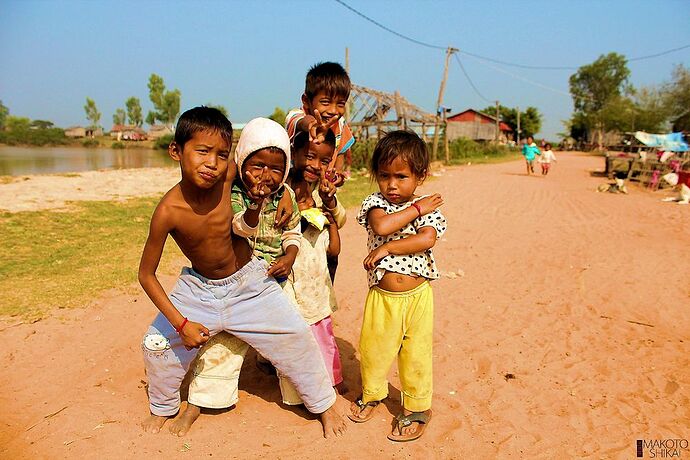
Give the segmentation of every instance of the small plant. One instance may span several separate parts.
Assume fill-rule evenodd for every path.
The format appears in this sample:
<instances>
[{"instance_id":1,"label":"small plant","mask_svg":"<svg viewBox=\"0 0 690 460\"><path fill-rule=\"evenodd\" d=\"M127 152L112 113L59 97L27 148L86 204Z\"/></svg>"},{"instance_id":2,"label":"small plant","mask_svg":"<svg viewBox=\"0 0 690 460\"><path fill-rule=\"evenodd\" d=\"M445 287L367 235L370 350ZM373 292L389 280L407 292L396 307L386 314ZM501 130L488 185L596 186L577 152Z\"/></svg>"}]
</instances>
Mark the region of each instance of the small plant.
<instances>
[{"instance_id":1,"label":"small plant","mask_svg":"<svg viewBox=\"0 0 690 460\"><path fill-rule=\"evenodd\" d=\"M125 144L122 142L116 141L111 144L111 148L114 149L125 149Z\"/></svg>"},{"instance_id":2,"label":"small plant","mask_svg":"<svg viewBox=\"0 0 690 460\"><path fill-rule=\"evenodd\" d=\"M99 141L95 139L86 139L82 141L82 145L85 147L98 147L99 145Z\"/></svg>"}]
</instances>

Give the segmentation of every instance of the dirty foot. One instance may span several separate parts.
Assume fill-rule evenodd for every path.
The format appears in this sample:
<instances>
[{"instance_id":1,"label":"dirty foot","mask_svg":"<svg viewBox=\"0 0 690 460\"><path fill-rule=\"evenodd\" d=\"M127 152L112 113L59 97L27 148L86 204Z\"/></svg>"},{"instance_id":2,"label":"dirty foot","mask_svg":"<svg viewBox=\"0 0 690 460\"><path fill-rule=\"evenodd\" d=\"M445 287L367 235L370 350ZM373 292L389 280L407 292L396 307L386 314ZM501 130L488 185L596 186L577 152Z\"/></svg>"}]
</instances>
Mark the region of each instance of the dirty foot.
<instances>
[{"instance_id":1,"label":"dirty foot","mask_svg":"<svg viewBox=\"0 0 690 460\"><path fill-rule=\"evenodd\" d=\"M320 420L323 426L324 437L327 438L338 437L344 434L346 430L346 425L344 419L338 412L336 408L336 404L335 404L320 415Z\"/></svg>"},{"instance_id":2,"label":"dirty foot","mask_svg":"<svg viewBox=\"0 0 690 460\"><path fill-rule=\"evenodd\" d=\"M166 421L173 417L163 416L158 416L151 413L146 419L141 422L141 427L145 432L154 434L159 432Z\"/></svg>"},{"instance_id":3,"label":"dirty foot","mask_svg":"<svg viewBox=\"0 0 690 460\"><path fill-rule=\"evenodd\" d=\"M392 432L388 435L388 439L399 442L403 442L415 440L422 436L431 418L432 414L431 410L420 412L412 412L406 409L404 409L402 414L397 416L395 422Z\"/></svg>"},{"instance_id":4,"label":"dirty foot","mask_svg":"<svg viewBox=\"0 0 690 460\"><path fill-rule=\"evenodd\" d=\"M200 414L200 407L188 403L185 410L178 418L171 422L169 430L173 435L180 437L184 436L189 430L194 422L196 421Z\"/></svg>"}]
</instances>

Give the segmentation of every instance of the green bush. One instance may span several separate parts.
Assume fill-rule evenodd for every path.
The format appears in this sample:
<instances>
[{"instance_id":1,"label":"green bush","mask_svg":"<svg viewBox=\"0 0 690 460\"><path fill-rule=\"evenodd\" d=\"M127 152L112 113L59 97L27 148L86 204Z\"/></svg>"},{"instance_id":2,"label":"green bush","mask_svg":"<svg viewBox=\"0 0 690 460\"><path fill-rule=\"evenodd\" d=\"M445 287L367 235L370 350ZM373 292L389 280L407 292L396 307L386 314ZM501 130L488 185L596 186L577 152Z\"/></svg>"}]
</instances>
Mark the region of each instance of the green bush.
<instances>
[{"instance_id":1,"label":"green bush","mask_svg":"<svg viewBox=\"0 0 690 460\"><path fill-rule=\"evenodd\" d=\"M169 145L173 140L174 139L174 135L170 134L162 136L154 141L154 148L163 150L167 150Z\"/></svg>"},{"instance_id":2,"label":"green bush","mask_svg":"<svg viewBox=\"0 0 690 460\"><path fill-rule=\"evenodd\" d=\"M514 153L516 150L504 145L497 144L486 142L478 142L464 138L460 138L449 142L449 154L451 163L463 162L469 159L478 159L486 157L500 158ZM443 159L444 153L442 143L439 149L439 157Z\"/></svg>"},{"instance_id":3,"label":"green bush","mask_svg":"<svg viewBox=\"0 0 690 460\"><path fill-rule=\"evenodd\" d=\"M58 128L31 128L23 126L18 126L13 129L4 131L0 131L0 143L11 145L33 145L37 146L50 145L58 145L65 144L67 140L62 129Z\"/></svg>"},{"instance_id":4,"label":"green bush","mask_svg":"<svg viewBox=\"0 0 690 460\"><path fill-rule=\"evenodd\" d=\"M86 139L82 141L82 145L85 147L98 147L100 144L98 140L94 139Z\"/></svg>"},{"instance_id":5,"label":"green bush","mask_svg":"<svg viewBox=\"0 0 690 460\"><path fill-rule=\"evenodd\" d=\"M122 142L116 141L111 144L111 148L114 149L125 149L125 144Z\"/></svg>"},{"instance_id":6,"label":"green bush","mask_svg":"<svg viewBox=\"0 0 690 460\"><path fill-rule=\"evenodd\" d=\"M449 154L451 164L463 163L469 160L475 161L490 159L498 159L513 155L519 150L503 145L499 145L487 142L477 142L469 139L461 138L449 142ZM369 162L377 141L374 137L366 141L357 141L352 148L352 170L369 169ZM444 162L445 158L443 139L439 140L438 159ZM429 141L428 146L429 154L431 155L433 144Z\"/></svg>"},{"instance_id":7,"label":"green bush","mask_svg":"<svg viewBox=\"0 0 690 460\"><path fill-rule=\"evenodd\" d=\"M352 163L351 167L353 170L364 169L368 169L370 159L376 144L376 138L371 138L367 140L357 141L351 149L352 159Z\"/></svg>"}]
</instances>

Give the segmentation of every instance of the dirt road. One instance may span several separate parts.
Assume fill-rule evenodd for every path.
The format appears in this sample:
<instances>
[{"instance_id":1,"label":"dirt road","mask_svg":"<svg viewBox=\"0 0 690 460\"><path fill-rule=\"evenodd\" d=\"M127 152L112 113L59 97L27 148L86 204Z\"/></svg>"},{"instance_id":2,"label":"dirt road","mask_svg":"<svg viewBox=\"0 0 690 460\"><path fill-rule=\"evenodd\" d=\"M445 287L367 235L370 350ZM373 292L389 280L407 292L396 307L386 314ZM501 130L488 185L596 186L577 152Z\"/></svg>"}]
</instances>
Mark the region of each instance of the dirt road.
<instances>
[{"instance_id":1,"label":"dirt road","mask_svg":"<svg viewBox=\"0 0 690 460\"><path fill-rule=\"evenodd\" d=\"M664 195L632 188L629 195L599 194L594 190L603 180L587 172L602 166L599 158L563 153L548 178L525 176L522 162L454 168L426 183L422 191L443 193L449 230L434 250L444 278L433 283L436 300L434 367L434 417L423 438L406 446L386 440L399 401L397 373L391 372L391 399L368 424L348 424L348 434L336 440L322 440L319 423L300 409L289 410L280 404L276 379L258 373L249 355L240 378L240 404L228 411L202 416L185 438L144 434L137 425L148 411L140 339L157 311L144 295L112 292L87 309L56 312L49 318L34 324L0 323L0 387L0 457L7 458L223 458L633 458L636 441L690 437L690 208L658 201ZM357 396L359 380L357 345L366 282L361 263L365 255L365 231L354 222L354 209L342 234L344 246L336 281L340 309L334 319L351 400ZM174 278L165 278L166 289Z\"/></svg>"}]
</instances>

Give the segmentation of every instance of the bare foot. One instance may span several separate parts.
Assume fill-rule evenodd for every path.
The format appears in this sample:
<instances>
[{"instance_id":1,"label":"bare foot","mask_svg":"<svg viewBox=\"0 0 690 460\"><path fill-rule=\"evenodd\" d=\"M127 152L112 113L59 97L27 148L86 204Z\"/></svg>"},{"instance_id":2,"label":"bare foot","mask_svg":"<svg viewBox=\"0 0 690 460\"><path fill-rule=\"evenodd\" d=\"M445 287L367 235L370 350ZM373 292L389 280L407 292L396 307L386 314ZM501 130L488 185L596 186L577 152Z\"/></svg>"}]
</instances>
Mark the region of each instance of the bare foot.
<instances>
[{"instance_id":1,"label":"bare foot","mask_svg":"<svg viewBox=\"0 0 690 460\"><path fill-rule=\"evenodd\" d=\"M172 434L179 437L184 436L189 430L200 414L200 407L188 403L184 412L176 419L172 422L169 429Z\"/></svg>"},{"instance_id":2,"label":"bare foot","mask_svg":"<svg viewBox=\"0 0 690 460\"><path fill-rule=\"evenodd\" d=\"M172 417L166 416L158 416L151 413L145 420L141 422L141 426L145 432L155 434L159 432L165 422Z\"/></svg>"},{"instance_id":3,"label":"bare foot","mask_svg":"<svg viewBox=\"0 0 690 460\"><path fill-rule=\"evenodd\" d=\"M345 381L342 381L334 387L338 394L343 395L347 394L349 391L349 389L346 384Z\"/></svg>"},{"instance_id":4,"label":"bare foot","mask_svg":"<svg viewBox=\"0 0 690 460\"><path fill-rule=\"evenodd\" d=\"M334 436L338 437L344 434L346 430L346 425L344 419L338 412L335 404L324 412L320 414L320 419L323 426L324 436L326 438L330 438Z\"/></svg>"}]
</instances>

